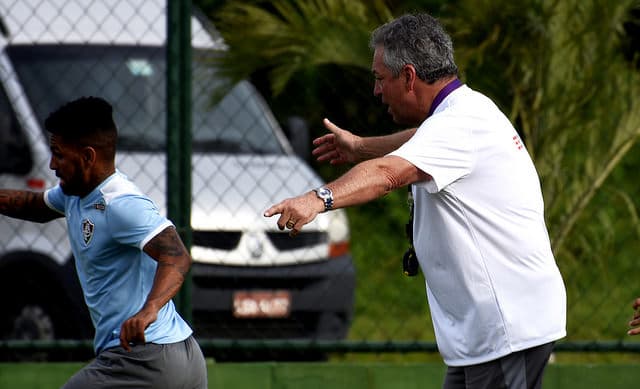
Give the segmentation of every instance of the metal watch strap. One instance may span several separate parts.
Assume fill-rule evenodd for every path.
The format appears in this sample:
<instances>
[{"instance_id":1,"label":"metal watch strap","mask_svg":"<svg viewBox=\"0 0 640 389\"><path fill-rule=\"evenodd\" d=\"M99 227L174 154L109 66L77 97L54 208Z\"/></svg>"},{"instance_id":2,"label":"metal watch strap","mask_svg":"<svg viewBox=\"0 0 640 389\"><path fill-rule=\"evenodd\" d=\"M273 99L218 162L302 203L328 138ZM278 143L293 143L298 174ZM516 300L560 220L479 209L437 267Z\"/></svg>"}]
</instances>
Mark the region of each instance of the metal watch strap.
<instances>
[{"instance_id":1,"label":"metal watch strap","mask_svg":"<svg viewBox=\"0 0 640 389\"><path fill-rule=\"evenodd\" d=\"M323 200L324 204L324 210L325 212L332 209L333 207L333 194L331 190L329 188L325 187L322 187L314 189L314 191L319 199Z\"/></svg>"}]
</instances>

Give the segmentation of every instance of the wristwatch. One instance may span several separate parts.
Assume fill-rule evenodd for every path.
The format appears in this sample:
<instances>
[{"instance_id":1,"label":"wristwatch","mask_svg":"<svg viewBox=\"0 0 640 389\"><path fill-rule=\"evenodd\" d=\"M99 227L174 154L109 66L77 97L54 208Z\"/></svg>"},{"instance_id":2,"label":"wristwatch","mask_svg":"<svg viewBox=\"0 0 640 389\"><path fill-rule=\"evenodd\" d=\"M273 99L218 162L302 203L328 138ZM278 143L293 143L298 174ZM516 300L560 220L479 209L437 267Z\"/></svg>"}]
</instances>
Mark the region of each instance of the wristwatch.
<instances>
[{"instance_id":1,"label":"wristwatch","mask_svg":"<svg viewBox=\"0 0 640 389\"><path fill-rule=\"evenodd\" d=\"M313 190L316 194L316 195L319 199L323 200L325 209L324 210L325 212L332 209L333 207L333 194L331 190L329 188L325 187L320 187Z\"/></svg>"}]
</instances>

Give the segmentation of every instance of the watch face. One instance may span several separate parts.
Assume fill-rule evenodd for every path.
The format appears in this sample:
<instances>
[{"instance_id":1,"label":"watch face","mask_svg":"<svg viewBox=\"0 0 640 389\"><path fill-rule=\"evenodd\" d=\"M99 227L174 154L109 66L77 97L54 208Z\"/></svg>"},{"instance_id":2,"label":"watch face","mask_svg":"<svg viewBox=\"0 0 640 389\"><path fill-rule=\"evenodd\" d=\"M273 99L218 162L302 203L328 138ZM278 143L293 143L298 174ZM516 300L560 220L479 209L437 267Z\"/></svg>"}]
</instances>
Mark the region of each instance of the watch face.
<instances>
[{"instance_id":1,"label":"watch face","mask_svg":"<svg viewBox=\"0 0 640 389\"><path fill-rule=\"evenodd\" d=\"M317 197L318 197L324 201L325 205L325 211L329 210L333 208L333 196L331 190L325 187L314 189L315 193L316 192Z\"/></svg>"},{"instance_id":2,"label":"watch face","mask_svg":"<svg viewBox=\"0 0 640 389\"><path fill-rule=\"evenodd\" d=\"M331 195L331 191L329 189L325 188L320 188L317 193L318 193L319 196L323 197L327 197Z\"/></svg>"}]
</instances>

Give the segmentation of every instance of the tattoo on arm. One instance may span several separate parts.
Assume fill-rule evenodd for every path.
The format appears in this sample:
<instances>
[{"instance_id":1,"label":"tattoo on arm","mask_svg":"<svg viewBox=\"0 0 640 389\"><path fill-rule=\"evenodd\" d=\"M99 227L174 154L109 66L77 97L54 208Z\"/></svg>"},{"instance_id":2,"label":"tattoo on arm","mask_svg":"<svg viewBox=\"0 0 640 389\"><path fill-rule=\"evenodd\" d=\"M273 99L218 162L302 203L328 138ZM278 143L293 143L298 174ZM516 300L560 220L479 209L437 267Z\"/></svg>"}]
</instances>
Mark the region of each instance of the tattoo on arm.
<instances>
[{"instance_id":1,"label":"tattoo on arm","mask_svg":"<svg viewBox=\"0 0 640 389\"><path fill-rule=\"evenodd\" d=\"M191 259L182 241L173 227L167 227L147 243L144 248L145 252L158 262L159 267L169 267L174 269L180 273L184 278L188 272L191 263Z\"/></svg>"},{"instance_id":2,"label":"tattoo on arm","mask_svg":"<svg viewBox=\"0 0 640 389\"><path fill-rule=\"evenodd\" d=\"M153 286L147 298L146 306L153 306L158 309L165 304L173 297L177 294L188 273L191 263L191 258L176 231L174 227L167 227L147 243L143 251L159 263L157 268Z\"/></svg>"},{"instance_id":3,"label":"tattoo on arm","mask_svg":"<svg viewBox=\"0 0 640 389\"><path fill-rule=\"evenodd\" d=\"M41 192L37 192L17 190L0 190L0 214L20 219L38 222L45 222L64 216L49 208L44 201L44 194Z\"/></svg>"}]
</instances>

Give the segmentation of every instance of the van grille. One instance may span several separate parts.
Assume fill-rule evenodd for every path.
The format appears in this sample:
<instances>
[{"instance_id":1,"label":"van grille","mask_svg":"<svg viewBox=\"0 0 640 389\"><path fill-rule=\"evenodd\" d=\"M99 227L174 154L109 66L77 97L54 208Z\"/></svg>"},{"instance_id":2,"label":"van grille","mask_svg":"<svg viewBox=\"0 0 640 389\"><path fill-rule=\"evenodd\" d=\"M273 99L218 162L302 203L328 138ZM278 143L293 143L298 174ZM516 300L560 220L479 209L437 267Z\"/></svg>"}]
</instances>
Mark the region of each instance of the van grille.
<instances>
[{"instance_id":1,"label":"van grille","mask_svg":"<svg viewBox=\"0 0 640 389\"><path fill-rule=\"evenodd\" d=\"M224 289L235 290L263 289L268 290L288 289L289 290L303 290L314 286L322 282L322 278L315 276L295 276L285 273L280 276L246 276L242 277L238 276L234 277L222 276L217 277L209 274L193 274L192 279L195 285L199 288L220 290Z\"/></svg>"},{"instance_id":2,"label":"van grille","mask_svg":"<svg viewBox=\"0 0 640 389\"><path fill-rule=\"evenodd\" d=\"M295 236L295 238L290 237L288 233L274 232L268 232L267 235L272 244L280 251L293 250L328 243L328 234L325 232L306 232L302 231Z\"/></svg>"},{"instance_id":3,"label":"van grille","mask_svg":"<svg viewBox=\"0 0 640 389\"><path fill-rule=\"evenodd\" d=\"M218 249L230 251L236 248L242 235L242 231L193 231L192 237L193 239L193 245Z\"/></svg>"},{"instance_id":4,"label":"van grille","mask_svg":"<svg viewBox=\"0 0 640 389\"><path fill-rule=\"evenodd\" d=\"M302 231L294 238L290 237L287 232L268 232L267 237L276 248L280 251L294 250L317 245L328 243L328 233L314 231L308 232ZM242 231L193 231L192 237L193 239L193 245L229 251L235 249L238 245L242 235Z\"/></svg>"}]
</instances>

